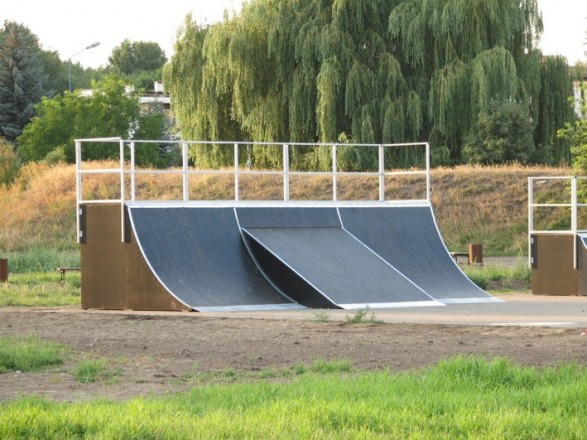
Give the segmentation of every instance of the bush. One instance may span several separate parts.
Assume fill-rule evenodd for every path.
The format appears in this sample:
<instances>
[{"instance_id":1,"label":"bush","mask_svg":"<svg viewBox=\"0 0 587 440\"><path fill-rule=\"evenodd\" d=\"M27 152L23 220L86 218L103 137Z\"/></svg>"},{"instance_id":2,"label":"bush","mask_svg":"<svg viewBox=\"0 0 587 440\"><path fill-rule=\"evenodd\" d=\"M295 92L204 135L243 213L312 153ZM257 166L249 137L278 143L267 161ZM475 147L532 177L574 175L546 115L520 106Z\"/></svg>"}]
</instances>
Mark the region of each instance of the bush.
<instances>
[{"instance_id":1,"label":"bush","mask_svg":"<svg viewBox=\"0 0 587 440\"><path fill-rule=\"evenodd\" d=\"M20 167L20 163L12 145L7 141L1 138L0 139L0 187L5 186L10 187L18 175Z\"/></svg>"},{"instance_id":2,"label":"bush","mask_svg":"<svg viewBox=\"0 0 587 440\"><path fill-rule=\"evenodd\" d=\"M464 149L464 155L468 162L489 165L519 162L523 164L528 163L533 156L535 148L532 133L532 127L528 111L522 104L509 100L504 101L498 100L492 100L485 111L480 113L475 127L467 139Z\"/></svg>"}]
</instances>

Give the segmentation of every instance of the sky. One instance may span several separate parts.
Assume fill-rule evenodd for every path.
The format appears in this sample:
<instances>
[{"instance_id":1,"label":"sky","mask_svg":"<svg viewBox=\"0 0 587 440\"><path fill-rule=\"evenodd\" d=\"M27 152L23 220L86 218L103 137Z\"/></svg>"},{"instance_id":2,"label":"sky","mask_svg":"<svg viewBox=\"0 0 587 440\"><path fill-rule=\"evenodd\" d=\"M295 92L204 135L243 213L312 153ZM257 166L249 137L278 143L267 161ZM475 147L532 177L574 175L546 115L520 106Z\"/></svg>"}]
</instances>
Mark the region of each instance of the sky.
<instances>
[{"instance_id":1,"label":"sky","mask_svg":"<svg viewBox=\"0 0 587 440\"><path fill-rule=\"evenodd\" d=\"M38 37L43 49L58 52L61 59L65 61L70 58L86 67L106 66L113 49L127 39L132 41L157 42L169 58L173 53L173 46L178 28L182 25L187 14L191 12L194 19L199 23L213 23L221 20L225 10L237 12L243 0L172 0L164 1L142 0L101 0L97 2L82 0L2 0L0 11L0 26L7 20L26 25ZM585 41L587 37L587 0L537 0L543 13L544 29L540 47L546 55L565 55L570 65L580 61L587 61ZM90 49L83 49L96 42L100 42L100 46Z\"/></svg>"}]
</instances>

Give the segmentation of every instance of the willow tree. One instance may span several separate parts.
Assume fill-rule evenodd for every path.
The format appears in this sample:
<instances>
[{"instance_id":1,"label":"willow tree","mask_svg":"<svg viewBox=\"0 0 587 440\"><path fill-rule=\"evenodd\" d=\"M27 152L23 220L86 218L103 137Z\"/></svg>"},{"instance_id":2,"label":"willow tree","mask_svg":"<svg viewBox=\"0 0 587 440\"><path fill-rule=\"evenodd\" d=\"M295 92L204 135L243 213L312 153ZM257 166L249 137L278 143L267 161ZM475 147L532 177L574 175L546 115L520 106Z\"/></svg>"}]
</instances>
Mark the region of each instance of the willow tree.
<instances>
[{"instance_id":1,"label":"willow tree","mask_svg":"<svg viewBox=\"0 0 587 440\"><path fill-rule=\"evenodd\" d=\"M462 160L462 148L477 120L492 100L513 100L525 108L535 127L535 142L551 144L553 130L540 130L537 123L544 108L539 101L546 82L557 81L552 87L563 92L568 85L561 76L553 75L541 68L542 56L534 47L543 28L536 0L254 0L245 3L240 14L207 28L200 27L188 17L183 29L178 35L175 54L166 70L166 78L182 137L212 140L294 141L335 143L342 139L356 143L432 141L435 156L454 163ZM292 157L297 166L329 167L331 158L327 149L306 147L294 150ZM340 166L344 168L371 168L377 156L370 149L341 149ZM281 163L281 152L251 149L242 158L262 167ZM192 151L192 157L202 163L221 165L233 159L213 147ZM401 157L392 151L391 158L409 162L414 157Z\"/></svg>"}]
</instances>

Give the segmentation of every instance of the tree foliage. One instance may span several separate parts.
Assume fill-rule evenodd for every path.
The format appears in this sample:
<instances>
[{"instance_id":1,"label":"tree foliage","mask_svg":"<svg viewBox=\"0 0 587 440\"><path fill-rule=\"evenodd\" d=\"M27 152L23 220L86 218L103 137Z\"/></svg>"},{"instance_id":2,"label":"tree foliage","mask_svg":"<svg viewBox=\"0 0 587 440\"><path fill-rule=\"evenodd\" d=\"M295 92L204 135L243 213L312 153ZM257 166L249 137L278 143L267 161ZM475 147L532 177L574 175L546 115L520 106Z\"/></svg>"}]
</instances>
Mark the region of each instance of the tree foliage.
<instances>
[{"instance_id":1,"label":"tree foliage","mask_svg":"<svg viewBox=\"0 0 587 440\"><path fill-rule=\"evenodd\" d=\"M111 67L116 71L125 75L131 75L140 72L144 72L155 71L163 67L167 60L165 55L158 43L152 42L135 42L125 39L120 45L114 48L108 60Z\"/></svg>"},{"instance_id":2,"label":"tree foliage","mask_svg":"<svg viewBox=\"0 0 587 440\"><path fill-rule=\"evenodd\" d=\"M160 139L164 137L164 120L162 112L147 114L141 113L137 96L126 91L126 82L110 74L102 81L92 83L93 92L91 96L84 96L79 91L69 92L50 98L45 98L36 106L37 115L18 138L20 156L26 161L37 161L45 159L50 153L58 149L63 151L67 160L71 163L75 161L74 139L79 138L104 137L121 137L125 139ZM93 144L91 149L84 152L84 158L89 160L118 157L118 148L117 144ZM155 164L158 159L157 145L153 144L152 148L145 147L137 157L139 163L148 163Z\"/></svg>"},{"instance_id":3,"label":"tree foliage","mask_svg":"<svg viewBox=\"0 0 587 440\"><path fill-rule=\"evenodd\" d=\"M26 27L17 23L6 21L0 31L0 136L10 141L14 141L34 115L34 104L40 101L44 93L46 77L43 68L43 61L40 54L41 50L36 36Z\"/></svg>"},{"instance_id":4,"label":"tree foliage","mask_svg":"<svg viewBox=\"0 0 587 440\"><path fill-rule=\"evenodd\" d=\"M580 91L578 99L579 116L572 124L568 123L557 133L558 137L571 143L572 162L573 168L578 175L587 175L587 83L581 81L580 86Z\"/></svg>"},{"instance_id":5,"label":"tree foliage","mask_svg":"<svg viewBox=\"0 0 587 440\"><path fill-rule=\"evenodd\" d=\"M463 151L471 162L486 165L491 165L516 162L525 164L531 161L534 153L534 143L532 137L532 127L527 109L522 105L512 100L497 100L493 99L489 104L480 114L475 127L468 139Z\"/></svg>"},{"instance_id":6,"label":"tree foliage","mask_svg":"<svg viewBox=\"0 0 587 440\"><path fill-rule=\"evenodd\" d=\"M333 142L342 137L356 143L421 141L428 140L438 151L432 155L454 163L463 161L463 148L478 119L494 100L515 102L524 109L530 121L535 143L552 146L555 131L570 117L562 104L554 110L555 115L544 115L556 94L571 94L569 77L560 60L546 61L534 46L542 30L542 20L535 0L254 0L245 4L240 14L210 27L200 26L188 16L177 37L174 55L165 70L165 83L171 94L179 129L185 139ZM193 159L202 164L221 164L225 158L216 150L192 150ZM327 164L329 159L320 149L307 148L300 154L306 162ZM365 150L348 155L365 166L372 162L372 154ZM260 157L258 152L255 161L268 164L280 158ZM565 160L565 151L556 151L557 160Z\"/></svg>"}]
</instances>

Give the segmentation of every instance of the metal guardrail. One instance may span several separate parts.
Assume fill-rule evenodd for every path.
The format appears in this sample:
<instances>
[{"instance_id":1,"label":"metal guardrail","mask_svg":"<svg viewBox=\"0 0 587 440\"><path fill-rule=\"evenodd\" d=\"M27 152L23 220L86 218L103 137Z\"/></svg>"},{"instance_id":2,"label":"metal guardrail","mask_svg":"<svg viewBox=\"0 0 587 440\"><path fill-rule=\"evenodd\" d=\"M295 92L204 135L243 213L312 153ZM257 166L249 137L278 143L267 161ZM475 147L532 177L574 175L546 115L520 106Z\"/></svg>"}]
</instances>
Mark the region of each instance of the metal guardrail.
<instances>
[{"instance_id":1,"label":"metal guardrail","mask_svg":"<svg viewBox=\"0 0 587 440\"><path fill-rule=\"evenodd\" d=\"M531 250L533 234L572 234L574 238L574 268L577 269L577 246L578 234L587 233L586 229L579 229L578 224L578 208L587 207L587 203L579 203L577 185L578 181L587 181L587 177L569 176L540 176L538 177L528 177L528 256L529 267L532 267L532 254ZM545 208L568 208L570 211L570 229L553 229L547 230L539 229L535 229L534 222L534 218L535 210ZM536 186L547 181L567 181L570 189L570 198L567 202L561 203L536 203L534 199Z\"/></svg>"},{"instance_id":2,"label":"metal guardrail","mask_svg":"<svg viewBox=\"0 0 587 440\"><path fill-rule=\"evenodd\" d=\"M125 140L120 138L93 138L75 140L76 164L76 201L78 216L78 242L79 240L79 206L83 203L121 203L121 216L124 216L123 203L136 200L136 177L142 174L170 174L182 176L182 202L188 203L196 200L190 198L189 178L194 175L232 175L234 180L234 201L241 201L241 176L282 175L283 197L282 202L290 202L290 180L292 176L310 176L321 175L330 176L332 180L332 202L339 201L337 188L340 177L354 175L378 177L378 202L385 202L385 182L387 177L395 176L416 175L425 176L425 198L411 201L430 202L430 147L428 143L368 144L348 144L252 142L198 141ZM136 164L137 144L177 144L181 149L181 168L160 170L138 168ZM190 165L189 156L189 148L195 145L222 145L233 149L233 164L231 169L221 170L199 169ZM331 147L332 166L330 171L295 171L290 168L290 152L296 147ZM256 170L239 164L239 154L243 146L282 147L282 168L278 170ZM348 147L367 148L378 148L378 162L377 171L340 171L337 166L339 149ZM83 148L85 144L104 143L119 143L119 167L104 169L83 169ZM83 177L91 174L116 174L120 180L119 199L83 199ZM385 150L389 148L404 148L407 147L422 147L425 151L425 166L408 170L386 169L385 158ZM126 194L127 182L130 189Z\"/></svg>"}]
</instances>

